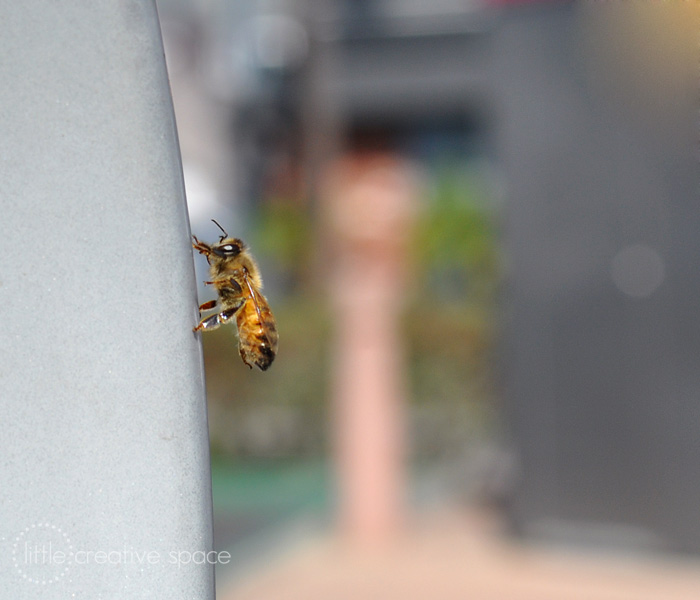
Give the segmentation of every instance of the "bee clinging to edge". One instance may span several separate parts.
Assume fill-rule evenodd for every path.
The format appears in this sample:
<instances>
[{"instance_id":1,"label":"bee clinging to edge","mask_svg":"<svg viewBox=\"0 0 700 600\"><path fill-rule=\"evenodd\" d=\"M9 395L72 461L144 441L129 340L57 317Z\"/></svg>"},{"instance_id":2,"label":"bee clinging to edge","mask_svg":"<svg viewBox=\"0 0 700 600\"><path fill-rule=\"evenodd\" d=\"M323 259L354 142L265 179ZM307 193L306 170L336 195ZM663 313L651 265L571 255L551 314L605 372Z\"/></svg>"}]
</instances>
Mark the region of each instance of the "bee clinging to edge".
<instances>
[{"instance_id":1,"label":"bee clinging to edge","mask_svg":"<svg viewBox=\"0 0 700 600\"><path fill-rule=\"evenodd\" d=\"M218 242L212 245L200 241L194 236L193 248L205 255L210 266L210 280L204 283L215 286L219 299L206 302L199 307L200 311L218 310L215 314L202 319L193 331L217 329L235 316L238 330L239 352L244 363L250 368L254 365L264 371L270 366L276 356L278 345L278 335L275 320L267 301L260 291L262 287L262 280L257 266L242 240L230 237L217 222L213 221L223 233Z\"/></svg>"}]
</instances>

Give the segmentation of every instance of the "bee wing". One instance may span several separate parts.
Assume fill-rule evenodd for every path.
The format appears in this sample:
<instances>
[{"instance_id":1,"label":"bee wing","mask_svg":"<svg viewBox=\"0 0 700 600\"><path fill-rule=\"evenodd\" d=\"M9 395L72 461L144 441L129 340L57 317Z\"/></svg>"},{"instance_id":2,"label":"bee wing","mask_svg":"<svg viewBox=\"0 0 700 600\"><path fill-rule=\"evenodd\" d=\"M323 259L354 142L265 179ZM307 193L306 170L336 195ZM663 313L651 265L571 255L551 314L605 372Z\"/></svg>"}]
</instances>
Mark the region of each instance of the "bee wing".
<instances>
[{"instance_id":1,"label":"bee wing","mask_svg":"<svg viewBox=\"0 0 700 600\"><path fill-rule=\"evenodd\" d=\"M259 323L263 333L267 338L270 347L274 353L276 353L278 344L278 336L275 319L265 297L257 290L245 272L244 279L257 314Z\"/></svg>"}]
</instances>

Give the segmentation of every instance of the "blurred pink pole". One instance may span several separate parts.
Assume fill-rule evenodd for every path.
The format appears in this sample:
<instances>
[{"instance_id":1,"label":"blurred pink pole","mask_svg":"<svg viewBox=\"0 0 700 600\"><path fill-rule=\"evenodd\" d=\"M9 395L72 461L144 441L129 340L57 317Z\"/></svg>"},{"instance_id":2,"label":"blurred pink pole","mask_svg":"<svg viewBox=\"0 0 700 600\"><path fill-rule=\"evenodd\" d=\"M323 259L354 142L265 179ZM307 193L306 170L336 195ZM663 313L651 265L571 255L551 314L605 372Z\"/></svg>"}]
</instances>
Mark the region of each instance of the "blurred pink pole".
<instances>
[{"instance_id":1,"label":"blurred pink pole","mask_svg":"<svg viewBox=\"0 0 700 600\"><path fill-rule=\"evenodd\" d=\"M331 285L334 304L336 329L333 389L333 422L339 497L339 520L343 532L354 541L371 544L389 540L400 528L403 520L405 477L404 469L405 441L403 346L399 331L406 261L406 242L413 212L417 177L406 162L387 154L354 154L337 160L328 170L324 197L331 254Z\"/></svg>"}]
</instances>

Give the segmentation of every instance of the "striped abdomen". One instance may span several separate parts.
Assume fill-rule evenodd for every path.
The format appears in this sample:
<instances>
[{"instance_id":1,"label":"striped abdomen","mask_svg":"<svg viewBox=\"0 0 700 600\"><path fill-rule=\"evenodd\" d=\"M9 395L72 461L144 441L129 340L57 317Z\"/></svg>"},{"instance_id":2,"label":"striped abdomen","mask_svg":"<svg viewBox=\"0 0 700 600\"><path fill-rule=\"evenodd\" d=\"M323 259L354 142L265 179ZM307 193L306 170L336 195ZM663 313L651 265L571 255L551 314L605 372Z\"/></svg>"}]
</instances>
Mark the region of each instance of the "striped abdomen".
<instances>
[{"instance_id":1,"label":"striped abdomen","mask_svg":"<svg viewBox=\"0 0 700 600\"><path fill-rule=\"evenodd\" d=\"M245 364L252 368L253 364L263 371L270 366L276 356L278 345L278 334L274 317L265 298L257 290L251 289L243 305L236 314L239 339L239 352Z\"/></svg>"}]
</instances>

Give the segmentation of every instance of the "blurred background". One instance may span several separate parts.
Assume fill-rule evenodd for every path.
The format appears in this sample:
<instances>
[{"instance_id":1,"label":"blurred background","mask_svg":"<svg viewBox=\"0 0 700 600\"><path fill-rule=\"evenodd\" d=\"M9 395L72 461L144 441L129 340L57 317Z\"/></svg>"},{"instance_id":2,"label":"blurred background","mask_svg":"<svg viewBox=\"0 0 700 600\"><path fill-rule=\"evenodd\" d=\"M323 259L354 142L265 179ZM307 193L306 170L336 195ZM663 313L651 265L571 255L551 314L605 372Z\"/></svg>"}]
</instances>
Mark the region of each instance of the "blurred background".
<instances>
[{"instance_id":1,"label":"blurred background","mask_svg":"<svg viewBox=\"0 0 700 600\"><path fill-rule=\"evenodd\" d=\"M471 580L455 574L476 543L482 561L496 539L592 550L584 569L571 565L532 596L520 592L515 566L497 552L479 598L574 597L609 597L607 583L641 586L617 597L656 598L671 574L678 597L700 583L695 555L700 549L700 204L698 200L698 9L696 4L443 0L158 0L180 140L192 230L201 240L218 240L214 218L232 235L245 239L259 262L280 334L280 353L268 372L250 372L240 360L231 327L203 335L211 434L216 548L233 554L231 563L217 566L219 597L243 597L252 572L262 574L256 597L314 598L291 582L325 572L326 594L344 598L342 566L387 589L366 588L369 597L427 597L420 586L430 575L403 590L393 587L392 568L371 574L357 556L377 552L406 577L413 559L385 548L406 539L429 560L457 565L439 576L443 597L466 597ZM599 571L590 559L612 552L663 555L666 567L645 569L652 582ZM329 535L360 555L324 548L273 584L264 577L289 551ZM207 280L207 262L197 256L197 280ZM667 559L688 552L681 567ZM201 284L200 301L214 297ZM504 596L503 580L516 581ZM579 572L584 585L570 585Z\"/></svg>"}]
</instances>

